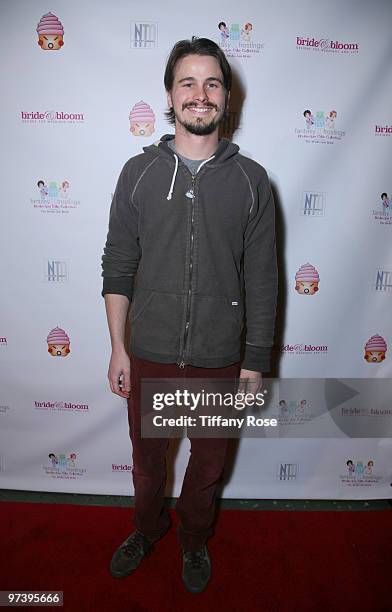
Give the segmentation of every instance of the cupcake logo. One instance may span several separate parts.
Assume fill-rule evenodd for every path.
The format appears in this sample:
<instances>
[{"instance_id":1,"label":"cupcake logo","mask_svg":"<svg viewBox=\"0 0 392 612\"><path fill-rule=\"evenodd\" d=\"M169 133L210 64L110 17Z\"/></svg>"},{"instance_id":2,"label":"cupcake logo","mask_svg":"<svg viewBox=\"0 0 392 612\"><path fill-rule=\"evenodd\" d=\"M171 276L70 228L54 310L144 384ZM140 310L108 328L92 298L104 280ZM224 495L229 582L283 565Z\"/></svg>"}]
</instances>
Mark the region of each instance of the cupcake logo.
<instances>
[{"instance_id":1,"label":"cupcake logo","mask_svg":"<svg viewBox=\"0 0 392 612\"><path fill-rule=\"evenodd\" d=\"M64 330L58 327L58 326L51 330L47 337L48 351L51 356L58 357L66 357L70 352L70 341L69 337Z\"/></svg>"},{"instance_id":2,"label":"cupcake logo","mask_svg":"<svg viewBox=\"0 0 392 612\"><path fill-rule=\"evenodd\" d=\"M60 20L53 14L50 12L41 17L36 29L38 36L38 45L44 50L59 50L64 44L63 37L64 33L64 29Z\"/></svg>"},{"instance_id":3,"label":"cupcake logo","mask_svg":"<svg viewBox=\"0 0 392 612\"><path fill-rule=\"evenodd\" d=\"M155 130L155 115L151 107L143 101L140 101L134 105L129 114L130 126L130 132L135 136L142 136L147 137L152 135Z\"/></svg>"},{"instance_id":4,"label":"cupcake logo","mask_svg":"<svg viewBox=\"0 0 392 612\"><path fill-rule=\"evenodd\" d=\"M319 274L315 267L309 263L306 263L301 266L297 272L295 278L296 283L295 285L295 289L299 294L304 295L314 295L319 289L318 285L319 283Z\"/></svg>"},{"instance_id":5,"label":"cupcake logo","mask_svg":"<svg viewBox=\"0 0 392 612\"><path fill-rule=\"evenodd\" d=\"M383 337L378 334L375 334L369 338L364 347L365 352L364 359L369 363L378 363L382 362L385 358L385 354L387 350L387 345Z\"/></svg>"}]
</instances>

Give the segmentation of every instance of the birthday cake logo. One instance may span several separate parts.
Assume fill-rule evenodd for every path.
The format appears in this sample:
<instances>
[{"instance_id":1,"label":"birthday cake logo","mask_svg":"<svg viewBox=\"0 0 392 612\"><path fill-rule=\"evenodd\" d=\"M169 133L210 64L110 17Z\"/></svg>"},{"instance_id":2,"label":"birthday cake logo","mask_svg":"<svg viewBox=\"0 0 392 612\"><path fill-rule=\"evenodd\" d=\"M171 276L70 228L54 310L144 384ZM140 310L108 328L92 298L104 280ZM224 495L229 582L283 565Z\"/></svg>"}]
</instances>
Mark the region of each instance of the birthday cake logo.
<instances>
[{"instance_id":1,"label":"birthday cake logo","mask_svg":"<svg viewBox=\"0 0 392 612\"><path fill-rule=\"evenodd\" d=\"M254 35L254 25L250 22L226 24L226 22L222 21L218 23L219 37L218 43L219 45L225 53L227 57L248 58L255 54L258 54L264 48L264 44L255 40Z\"/></svg>"},{"instance_id":2,"label":"birthday cake logo","mask_svg":"<svg viewBox=\"0 0 392 612\"><path fill-rule=\"evenodd\" d=\"M301 265L295 276L295 289L299 294L304 295L314 295L319 289L318 285L319 283L319 274L315 267L309 263Z\"/></svg>"},{"instance_id":3,"label":"birthday cake logo","mask_svg":"<svg viewBox=\"0 0 392 612\"><path fill-rule=\"evenodd\" d=\"M364 358L368 363L381 363L385 358L385 354L387 350L387 345L383 337L378 334L375 334L369 338L365 345L364 350L365 351Z\"/></svg>"},{"instance_id":4,"label":"birthday cake logo","mask_svg":"<svg viewBox=\"0 0 392 612\"><path fill-rule=\"evenodd\" d=\"M52 51L61 49L64 44L63 37L64 33L64 29L60 20L55 15L49 12L42 16L37 26L36 30L38 34L38 44L42 50L47 50Z\"/></svg>"},{"instance_id":5,"label":"birthday cake logo","mask_svg":"<svg viewBox=\"0 0 392 612\"><path fill-rule=\"evenodd\" d=\"M48 352L51 356L58 357L65 357L69 355L70 351L70 341L69 337L64 330L57 326L51 330L47 337Z\"/></svg>"},{"instance_id":6,"label":"birthday cake logo","mask_svg":"<svg viewBox=\"0 0 392 612\"><path fill-rule=\"evenodd\" d=\"M306 143L319 144L334 144L334 143L342 140L345 135L345 131L336 129L336 126L338 114L336 110L331 110L327 112L319 110L314 113L309 109L305 109L302 114L305 125L304 129L296 128L295 133L299 139L304 139Z\"/></svg>"},{"instance_id":7,"label":"birthday cake logo","mask_svg":"<svg viewBox=\"0 0 392 612\"><path fill-rule=\"evenodd\" d=\"M130 128L130 132L135 136L140 136L147 137L152 135L155 130L155 115L152 109L148 104L141 100L133 106L129 114Z\"/></svg>"}]
</instances>

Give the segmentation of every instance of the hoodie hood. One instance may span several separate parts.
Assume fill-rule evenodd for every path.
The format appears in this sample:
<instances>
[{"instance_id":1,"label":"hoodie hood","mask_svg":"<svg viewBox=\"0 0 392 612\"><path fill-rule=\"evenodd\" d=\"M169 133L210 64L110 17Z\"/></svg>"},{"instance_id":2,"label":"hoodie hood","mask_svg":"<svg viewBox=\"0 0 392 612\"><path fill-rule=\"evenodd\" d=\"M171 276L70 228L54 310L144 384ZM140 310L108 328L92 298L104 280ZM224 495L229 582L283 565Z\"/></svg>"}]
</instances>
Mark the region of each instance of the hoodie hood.
<instances>
[{"instance_id":1,"label":"hoodie hood","mask_svg":"<svg viewBox=\"0 0 392 612\"><path fill-rule=\"evenodd\" d=\"M178 170L179 162L179 156L168 146L167 142L174 139L174 134L166 134L152 144L143 148L145 153L150 153L155 157L159 155L169 156L172 160L174 158L175 164L171 182L167 196L167 200L171 200ZM219 140L218 147L214 154L209 158L201 162L197 172L206 164L213 167L225 163L239 153L239 147L226 139L223 138Z\"/></svg>"},{"instance_id":2,"label":"hoodie hood","mask_svg":"<svg viewBox=\"0 0 392 612\"><path fill-rule=\"evenodd\" d=\"M223 163L238 154L239 150L238 145L231 143L228 139L222 138L219 141L218 148L212 157L208 160L209 165L214 165ZM149 153L155 156L163 154L168 155L172 158L176 154L168 147L167 141L174 139L174 134L165 134L151 145L144 147L143 150L147 153Z\"/></svg>"}]
</instances>

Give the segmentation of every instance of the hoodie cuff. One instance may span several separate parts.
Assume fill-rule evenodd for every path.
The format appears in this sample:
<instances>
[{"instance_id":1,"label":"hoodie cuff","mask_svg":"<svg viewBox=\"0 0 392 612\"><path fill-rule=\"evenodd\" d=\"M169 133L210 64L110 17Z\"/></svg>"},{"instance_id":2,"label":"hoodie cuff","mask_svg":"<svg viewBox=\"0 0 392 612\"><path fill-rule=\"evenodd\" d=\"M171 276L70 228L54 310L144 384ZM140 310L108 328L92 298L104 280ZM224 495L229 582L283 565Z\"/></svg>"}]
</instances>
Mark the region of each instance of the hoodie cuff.
<instances>
[{"instance_id":1,"label":"hoodie cuff","mask_svg":"<svg viewBox=\"0 0 392 612\"><path fill-rule=\"evenodd\" d=\"M253 371L264 373L270 371L270 365L271 353L272 347L262 347L246 344L245 348L244 359L240 367L248 370Z\"/></svg>"},{"instance_id":2,"label":"hoodie cuff","mask_svg":"<svg viewBox=\"0 0 392 612\"><path fill-rule=\"evenodd\" d=\"M104 277L103 282L103 288L101 294L103 298L105 294L119 294L128 297L130 303L132 301L133 291L133 277Z\"/></svg>"}]
</instances>

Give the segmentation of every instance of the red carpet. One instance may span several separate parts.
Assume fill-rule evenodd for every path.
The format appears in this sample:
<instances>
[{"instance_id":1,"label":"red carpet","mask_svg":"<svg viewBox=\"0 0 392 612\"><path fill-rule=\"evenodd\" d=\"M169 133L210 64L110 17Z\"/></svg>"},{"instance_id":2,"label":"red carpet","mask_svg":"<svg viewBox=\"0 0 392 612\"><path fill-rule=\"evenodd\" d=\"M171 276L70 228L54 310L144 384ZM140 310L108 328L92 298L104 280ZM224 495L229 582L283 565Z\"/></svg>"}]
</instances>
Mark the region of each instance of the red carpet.
<instances>
[{"instance_id":1,"label":"red carpet","mask_svg":"<svg viewBox=\"0 0 392 612\"><path fill-rule=\"evenodd\" d=\"M0 565L0 590L64 590L64 610L75 612L89 610L109 612L187 612L197 611L240 612L316 612L378 612L392 609L391 581L392 536L391 511L326 512L322 511L221 511L215 537L208 542L213 566L213 578L206 592L198 595L187 594L181 581L181 560L174 527L158 545L152 556L146 559L136 573L122 580L113 579L107 569L113 551L131 531L130 510L122 508L48 504L2 502L0 509L1 560Z\"/></svg>"}]
</instances>

